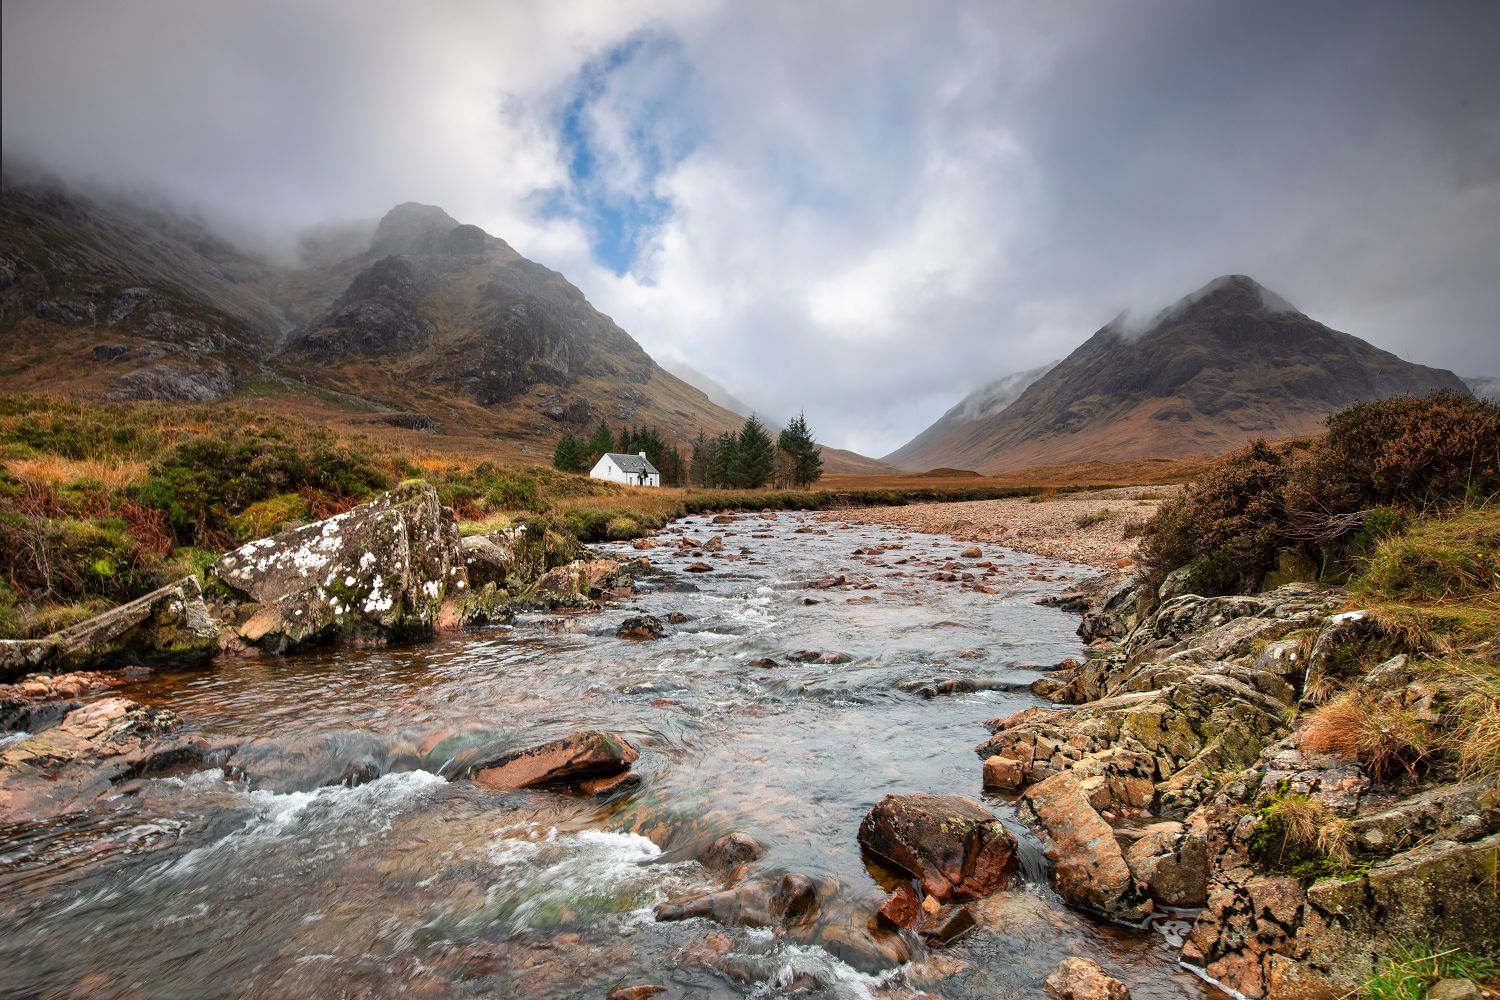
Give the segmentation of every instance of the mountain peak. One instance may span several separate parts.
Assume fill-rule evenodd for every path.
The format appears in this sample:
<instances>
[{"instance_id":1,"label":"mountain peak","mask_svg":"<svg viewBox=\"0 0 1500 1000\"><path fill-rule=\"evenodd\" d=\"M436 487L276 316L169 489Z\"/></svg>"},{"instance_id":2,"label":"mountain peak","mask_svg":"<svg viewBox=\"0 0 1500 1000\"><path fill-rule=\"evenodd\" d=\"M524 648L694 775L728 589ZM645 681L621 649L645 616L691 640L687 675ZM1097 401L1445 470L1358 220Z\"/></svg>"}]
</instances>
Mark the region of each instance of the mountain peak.
<instances>
[{"instance_id":1,"label":"mountain peak","mask_svg":"<svg viewBox=\"0 0 1500 1000\"><path fill-rule=\"evenodd\" d=\"M383 254L408 253L432 244L461 225L440 207L407 201L392 208L379 222L371 247L373 251Z\"/></svg>"}]
</instances>

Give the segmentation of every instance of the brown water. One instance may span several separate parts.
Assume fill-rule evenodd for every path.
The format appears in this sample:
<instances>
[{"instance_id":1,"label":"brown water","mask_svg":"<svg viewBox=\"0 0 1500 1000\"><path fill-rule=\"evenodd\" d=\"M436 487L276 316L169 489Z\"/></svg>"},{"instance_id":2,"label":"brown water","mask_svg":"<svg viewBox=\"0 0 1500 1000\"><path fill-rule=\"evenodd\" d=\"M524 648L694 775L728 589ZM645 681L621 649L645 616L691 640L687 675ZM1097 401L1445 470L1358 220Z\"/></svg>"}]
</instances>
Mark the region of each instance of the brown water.
<instances>
[{"instance_id":1,"label":"brown water","mask_svg":"<svg viewBox=\"0 0 1500 1000\"><path fill-rule=\"evenodd\" d=\"M885 793L918 791L979 796L981 721L1035 703L1029 694L990 691L928 700L899 690L900 681L941 675L1030 681L1030 668L1079 653L1075 617L1032 603L1085 570L992 548L994 596L927 578L963 545L877 526L794 533L813 517L795 514L714 526L693 518L672 527L702 540L719 533L741 562L706 553L715 573L679 574L696 557L657 547L641 595L590 617L531 616L501 627L403 648L330 650L284 658L220 661L211 671L151 676L118 693L176 710L194 731L239 746L227 775L216 768L131 783L88 813L0 830L0 994L172 997L599 997L614 985L660 982L672 997L776 996L796 976L819 996L1037 997L1045 974L1067 954L1089 955L1123 976L1138 999L1219 996L1176 964L1164 928L1109 928L1064 908L1048 887L1035 844L1002 797L985 801L1023 840L1023 881L979 905L985 923L952 948L892 967L873 945L865 924L884 892L862 862L855 838L859 819ZM441 776L463 747L500 738L533 744L583 728L616 729L641 747L640 788L607 802L536 791L501 795ZM707 838L735 829L767 848L756 873L804 872L820 884L820 920L796 940L765 929L722 928L702 920L656 924L652 906L721 887L723 878L690 859ZM613 637L620 620L641 611L691 615L660 642L633 643ZM717 930L732 938L731 977L692 960L692 945ZM853 662L755 668L748 661L801 649L845 652ZM836 572L878 584L872 590L806 591L808 579ZM850 555L856 547L902 545L873 557Z\"/></svg>"}]
</instances>

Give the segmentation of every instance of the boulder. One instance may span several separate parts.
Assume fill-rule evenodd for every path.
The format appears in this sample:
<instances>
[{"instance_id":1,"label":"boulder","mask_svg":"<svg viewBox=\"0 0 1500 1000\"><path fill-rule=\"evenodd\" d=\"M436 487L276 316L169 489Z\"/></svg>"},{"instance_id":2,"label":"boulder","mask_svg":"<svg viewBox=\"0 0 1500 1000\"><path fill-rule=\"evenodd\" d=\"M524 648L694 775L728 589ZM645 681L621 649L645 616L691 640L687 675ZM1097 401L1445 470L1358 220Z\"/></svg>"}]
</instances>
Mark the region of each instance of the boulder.
<instances>
[{"instance_id":1,"label":"boulder","mask_svg":"<svg viewBox=\"0 0 1500 1000\"><path fill-rule=\"evenodd\" d=\"M1095 810L1073 773L1064 771L1026 789L1017 812L1043 832L1047 857L1054 862L1053 874L1059 893L1071 904L1111 918L1133 921L1143 920L1152 910L1151 899L1133 875L1111 828Z\"/></svg>"},{"instance_id":2,"label":"boulder","mask_svg":"<svg viewBox=\"0 0 1500 1000\"><path fill-rule=\"evenodd\" d=\"M208 569L211 576L251 611L237 630L240 638L277 652L344 635L377 641L422 636L432 633L446 597L461 595L467 584L456 517L441 505L434 487L413 481L340 515L262 539L228 553Z\"/></svg>"},{"instance_id":3,"label":"boulder","mask_svg":"<svg viewBox=\"0 0 1500 1000\"><path fill-rule=\"evenodd\" d=\"M917 932L921 938L931 946L945 947L955 941L976 925L976 920L972 911L969 907L957 904L947 904L939 907L932 912L923 911L917 923Z\"/></svg>"},{"instance_id":4,"label":"boulder","mask_svg":"<svg viewBox=\"0 0 1500 1000\"><path fill-rule=\"evenodd\" d=\"M606 559L591 560L576 560L568 564L551 569L538 579L532 590L532 595L542 603L554 606L577 606L587 604L590 597L601 594L614 579L620 576L621 568L617 561Z\"/></svg>"},{"instance_id":5,"label":"boulder","mask_svg":"<svg viewBox=\"0 0 1500 1000\"><path fill-rule=\"evenodd\" d=\"M701 562L694 562L686 565L683 569L687 572L696 573L704 573L713 571L713 567L707 563Z\"/></svg>"},{"instance_id":6,"label":"boulder","mask_svg":"<svg viewBox=\"0 0 1500 1000\"><path fill-rule=\"evenodd\" d=\"M201 589L196 577L188 577L38 640L0 640L0 681L7 681L35 671L57 672L119 666L125 663L172 665L189 665L205 661L217 651L221 629L203 602Z\"/></svg>"},{"instance_id":7,"label":"boulder","mask_svg":"<svg viewBox=\"0 0 1500 1000\"><path fill-rule=\"evenodd\" d=\"M720 870L730 870L739 866L759 859L763 854L763 849L754 839L745 834L736 832L724 835L715 840L698 858L699 862L708 868Z\"/></svg>"},{"instance_id":8,"label":"boulder","mask_svg":"<svg viewBox=\"0 0 1500 1000\"><path fill-rule=\"evenodd\" d=\"M516 547L524 535L524 526L512 529L465 537L460 542L469 587L476 589L492 583L499 588L504 588L508 578L516 573L518 569Z\"/></svg>"},{"instance_id":9,"label":"boulder","mask_svg":"<svg viewBox=\"0 0 1500 1000\"><path fill-rule=\"evenodd\" d=\"M877 926L884 926L895 930L904 929L913 930L923 913L916 891L908 884L903 884L890 894L877 909L874 916L874 921Z\"/></svg>"},{"instance_id":10,"label":"boulder","mask_svg":"<svg viewBox=\"0 0 1500 1000\"><path fill-rule=\"evenodd\" d=\"M815 886L807 876L788 872L771 881L757 879L744 882L731 888L709 893L678 903L660 903L655 910L656 920L666 922L703 917L727 926L761 927L802 924L811 920L818 911L818 894Z\"/></svg>"},{"instance_id":11,"label":"boulder","mask_svg":"<svg viewBox=\"0 0 1500 1000\"><path fill-rule=\"evenodd\" d=\"M465 754L457 773L471 777L478 785L498 790L509 790L547 786L576 784L585 780L615 775L626 770L639 756L638 751L620 735L602 731L586 731L526 749L503 749L491 746Z\"/></svg>"},{"instance_id":12,"label":"boulder","mask_svg":"<svg viewBox=\"0 0 1500 1000\"><path fill-rule=\"evenodd\" d=\"M661 639L666 633L666 629L661 620L651 615L640 615L625 619L616 631L616 635L620 638L639 641Z\"/></svg>"},{"instance_id":13,"label":"boulder","mask_svg":"<svg viewBox=\"0 0 1500 1000\"><path fill-rule=\"evenodd\" d=\"M1070 957L1062 961L1046 979L1045 985L1050 994L1060 1000L1130 1000L1130 991L1123 983L1105 973L1097 963L1081 957Z\"/></svg>"},{"instance_id":14,"label":"boulder","mask_svg":"<svg viewBox=\"0 0 1500 1000\"><path fill-rule=\"evenodd\" d=\"M653 984L637 984L639 985L615 987L606 994L606 1000L647 1000L662 993L666 992L666 987Z\"/></svg>"},{"instance_id":15,"label":"boulder","mask_svg":"<svg viewBox=\"0 0 1500 1000\"><path fill-rule=\"evenodd\" d=\"M919 880L925 893L941 903L979 897L1006 887L1017 866L1015 841L995 817L969 798L919 794L887 795L867 814L858 831L860 845L879 861Z\"/></svg>"}]
</instances>

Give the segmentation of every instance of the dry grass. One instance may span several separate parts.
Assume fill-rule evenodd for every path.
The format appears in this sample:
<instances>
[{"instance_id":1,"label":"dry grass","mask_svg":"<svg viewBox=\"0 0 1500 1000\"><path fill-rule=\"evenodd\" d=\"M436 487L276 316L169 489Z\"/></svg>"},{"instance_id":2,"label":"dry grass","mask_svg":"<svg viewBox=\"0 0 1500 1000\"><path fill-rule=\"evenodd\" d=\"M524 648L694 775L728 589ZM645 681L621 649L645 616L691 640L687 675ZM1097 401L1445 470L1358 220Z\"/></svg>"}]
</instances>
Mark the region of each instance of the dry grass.
<instances>
[{"instance_id":1,"label":"dry grass","mask_svg":"<svg viewBox=\"0 0 1500 1000\"><path fill-rule=\"evenodd\" d=\"M148 473L147 463L141 461L73 460L53 455L28 458L13 458L4 462L5 469L18 479L64 486L84 481L99 483L110 490L118 490L142 481Z\"/></svg>"},{"instance_id":2,"label":"dry grass","mask_svg":"<svg viewBox=\"0 0 1500 1000\"><path fill-rule=\"evenodd\" d=\"M1337 817L1327 819L1317 829L1315 841L1316 849L1334 863L1341 865L1348 865L1354 861L1352 845L1353 841L1352 825L1348 819Z\"/></svg>"},{"instance_id":3,"label":"dry grass","mask_svg":"<svg viewBox=\"0 0 1500 1000\"><path fill-rule=\"evenodd\" d=\"M1303 752L1322 753L1358 761L1373 777L1389 777L1401 771L1413 774L1437 747L1436 734L1409 709L1393 698L1377 698L1350 690L1311 714L1296 733L1296 741Z\"/></svg>"}]
</instances>

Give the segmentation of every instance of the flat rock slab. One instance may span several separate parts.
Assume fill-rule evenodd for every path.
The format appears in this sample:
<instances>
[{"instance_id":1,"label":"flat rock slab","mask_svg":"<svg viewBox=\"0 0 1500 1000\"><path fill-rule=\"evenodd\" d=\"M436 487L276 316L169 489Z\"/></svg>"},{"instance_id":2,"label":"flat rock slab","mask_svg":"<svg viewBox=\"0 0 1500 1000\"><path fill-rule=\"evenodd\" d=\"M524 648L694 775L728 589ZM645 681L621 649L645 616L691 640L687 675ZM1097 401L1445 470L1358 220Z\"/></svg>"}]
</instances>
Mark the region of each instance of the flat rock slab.
<instances>
[{"instance_id":1,"label":"flat rock slab","mask_svg":"<svg viewBox=\"0 0 1500 1000\"><path fill-rule=\"evenodd\" d=\"M970 798L918 794L888 795L869 812L860 827L858 837L860 845L881 861L920 880L924 893L944 903L957 899L973 899L1006 887L1017 865L1015 841L995 817Z\"/></svg>"},{"instance_id":2,"label":"flat rock slab","mask_svg":"<svg viewBox=\"0 0 1500 1000\"><path fill-rule=\"evenodd\" d=\"M602 731L586 731L530 748L500 752L492 756L483 755L464 769L478 785L498 790L510 790L577 783L624 772L639 756L638 751L620 735Z\"/></svg>"}]
</instances>

